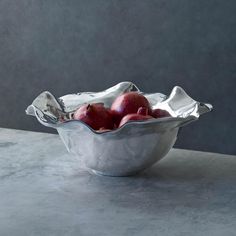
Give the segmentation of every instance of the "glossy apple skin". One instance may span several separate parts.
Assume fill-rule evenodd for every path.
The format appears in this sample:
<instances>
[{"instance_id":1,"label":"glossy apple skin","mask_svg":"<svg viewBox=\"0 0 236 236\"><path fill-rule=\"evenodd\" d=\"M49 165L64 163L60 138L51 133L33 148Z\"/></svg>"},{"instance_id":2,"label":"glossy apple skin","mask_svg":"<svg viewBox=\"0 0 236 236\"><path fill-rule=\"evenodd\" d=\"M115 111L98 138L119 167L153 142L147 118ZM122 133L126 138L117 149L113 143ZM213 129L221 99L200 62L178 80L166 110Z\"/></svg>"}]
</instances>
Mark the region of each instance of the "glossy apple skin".
<instances>
[{"instance_id":1,"label":"glossy apple skin","mask_svg":"<svg viewBox=\"0 0 236 236\"><path fill-rule=\"evenodd\" d=\"M112 117L107 108L106 109L102 103L96 103L94 104L86 104L81 106L74 114L74 119L83 121L85 123L95 130L103 129L109 129L107 130L113 129L114 125Z\"/></svg>"},{"instance_id":2,"label":"glossy apple skin","mask_svg":"<svg viewBox=\"0 0 236 236\"><path fill-rule=\"evenodd\" d=\"M145 96L137 92L127 92L117 97L113 103L112 102L111 111L113 113L113 117L115 117L115 121L116 120L120 121L123 117L129 114L132 114L137 113L138 110L141 106L149 110L147 111L151 111L151 109L148 101Z\"/></svg>"},{"instance_id":3,"label":"glossy apple skin","mask_svg":"<svg viewBox=\"0 0 236 236\"><path fill-rule=\"evenodd\" d=\"M127 123L127 122L134 121L144 121L149 119L153 119L153 117L149 115L143 115L132 113L134 114L129 114L123 117L119 125L119 127L120 127Z\"/></svg>"},{"instance_id":4,"label":"glossy apple skin","mask_svg":"<svg viewBox=\"0 0 236 236\"><path fill-rule=\"evenodd\" d=\"M151 115L155 118L161 118L170 116L170 115L167 111L160 109L154 109L151 111Z\"/></svg>"}]
</instances>

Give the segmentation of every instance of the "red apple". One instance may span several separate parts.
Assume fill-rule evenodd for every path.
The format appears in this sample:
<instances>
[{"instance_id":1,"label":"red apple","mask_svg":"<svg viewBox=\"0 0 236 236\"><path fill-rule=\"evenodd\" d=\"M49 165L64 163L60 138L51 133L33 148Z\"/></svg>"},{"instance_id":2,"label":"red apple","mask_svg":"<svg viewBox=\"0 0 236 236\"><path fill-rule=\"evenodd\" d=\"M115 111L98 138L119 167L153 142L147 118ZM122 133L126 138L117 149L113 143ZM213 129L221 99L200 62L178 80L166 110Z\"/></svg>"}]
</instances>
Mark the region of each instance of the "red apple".
<instances>
[{"instance_id":1,"label":"red apple","mask_svg":"<svg viewBox=\"0 0 236 236\"><path fill-rule=\"evenodd\" d=\"M117 97L113 103L111 107L111 112L113 113L113 117L115 117L115 120L119 122L122 118L123 117L127 115L133 113L131 114L137 113L137 112L140 107L144 107L145 108L149 111L151 111L151 109L148 101L145 96L137 92L127 92Z\"/></svg>"},{"instance_id":2,"label":"red apple","mask_svg":"<svg viewBox=\"0 0 236 236\"><path fill-rule=\"evenodd\" d=\"M119 125L119 127L123 126L126 123L132 121L144 121L149 119L153 119L153 117L149 115L140 115L142 114L132 113L134 114L129 114L123 117Z\"/></svg>"},{"instance_id":3,"label":"red apple","mask_svg":"<svg viewBox=\"0 0 236 236\"><path fill-rule=\"evenodd\" d=\"M95 130L104 129L113 129L114 124L113 123L112 117L107 108L105 108L103 103L96 103L92 104L86 104L81 106L74 114L74 119L83 121L85 123Z\"/></svg>"},{"instance_id":4,"label":"red apple","mask_svg":"<svg viewBox=\"0 0 236 236\"><path fill-rule=\"evenodd\" d=\"M167 110L157 109L153 109L151 113L151 115L155 118L159 118L166 117L170 116L169 112L165 111Z\"/></svg>"}]
</instances>

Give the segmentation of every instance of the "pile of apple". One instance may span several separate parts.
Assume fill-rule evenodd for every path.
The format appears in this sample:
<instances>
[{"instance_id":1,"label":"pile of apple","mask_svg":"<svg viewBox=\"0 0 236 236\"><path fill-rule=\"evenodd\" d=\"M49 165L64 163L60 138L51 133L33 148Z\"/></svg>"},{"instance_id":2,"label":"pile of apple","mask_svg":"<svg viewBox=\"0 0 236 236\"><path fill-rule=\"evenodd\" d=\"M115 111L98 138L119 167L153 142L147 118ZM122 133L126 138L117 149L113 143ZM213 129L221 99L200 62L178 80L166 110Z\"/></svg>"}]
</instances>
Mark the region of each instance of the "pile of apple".
<instances>
[{"instance_id":1,"label":"pile of apple","mask_svg":"<svg viewBox=\"0 0 236 236\"><path fill-rule=\"evenodd\" d=\"M112 104L110 108L106 108L103 103L95 103L87 104L83 105L75 111L73 118L76 120L81 120L93 129L100 132L113 130L122 126L128 122L133 121L143 121L151 119L164 117L169 116L169 112L159 109L154 109L152 110L150 105L146 97L141 94L137 92L127 92L117 97Z\"/></svg>"}]
</instances>

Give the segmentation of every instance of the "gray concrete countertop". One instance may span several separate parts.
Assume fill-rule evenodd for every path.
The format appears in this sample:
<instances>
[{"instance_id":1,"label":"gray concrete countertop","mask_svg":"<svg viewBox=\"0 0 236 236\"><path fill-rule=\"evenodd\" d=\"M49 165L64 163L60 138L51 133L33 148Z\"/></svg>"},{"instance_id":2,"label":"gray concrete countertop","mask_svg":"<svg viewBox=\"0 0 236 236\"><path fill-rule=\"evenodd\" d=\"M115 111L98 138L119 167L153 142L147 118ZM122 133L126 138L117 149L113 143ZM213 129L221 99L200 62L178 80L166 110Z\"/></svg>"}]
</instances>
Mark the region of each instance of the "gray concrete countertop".
<instances>
[{"instance_id":1,"label":"gray concrete countertop","mask_svg":"<svg viewBox=\"0 0 236 236\"><path fill-rule=\"evenodd\" d=\"M92 175L80 169L75 159L67 153L65 148L57 135L6 129L0 129L0 236L11 236L45 235L54 236L68 235L85 236L124 236L136 235L140 236L169 235L179 236L200 235L228 236L236 234L236 156L173 149L165 158L150 169L139 175L132 177L105 177Z\"/></svg>"}]
</instances>

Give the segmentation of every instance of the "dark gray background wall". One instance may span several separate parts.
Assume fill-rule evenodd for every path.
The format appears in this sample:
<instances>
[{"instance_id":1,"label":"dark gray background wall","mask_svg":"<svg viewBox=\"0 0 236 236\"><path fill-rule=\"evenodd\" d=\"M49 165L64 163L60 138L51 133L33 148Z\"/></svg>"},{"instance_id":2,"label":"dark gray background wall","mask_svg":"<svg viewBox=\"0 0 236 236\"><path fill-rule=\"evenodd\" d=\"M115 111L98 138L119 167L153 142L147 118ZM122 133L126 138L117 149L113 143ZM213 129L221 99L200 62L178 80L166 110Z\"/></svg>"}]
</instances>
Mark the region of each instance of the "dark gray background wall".
<instances>
[{"instance_id":1,"label":"dark gray background wall","mask_svg":"<svg viewBox=\"0 0 236 236\"><path fill-rule=\"evenodd\" d=\"M219 0L150 0L146 1L140 0L83 0L66 1L58 0L45 1L39 0L0 0L0 105L1 109L0 126L22 129L50 132L54 131L43 127L34 119L25 115L24 110L41 91L48 90L57 96L80 91L99 91L125 80L134 81L143 91L150 92L157 91L168 94L174 85L180 85L195 99L212 103L215 110L198 121L183 129L176 146L186 148L236 154L235 104L236 100L236 0L230 0L225 1Z\"/></svg>"}]
</instances>

